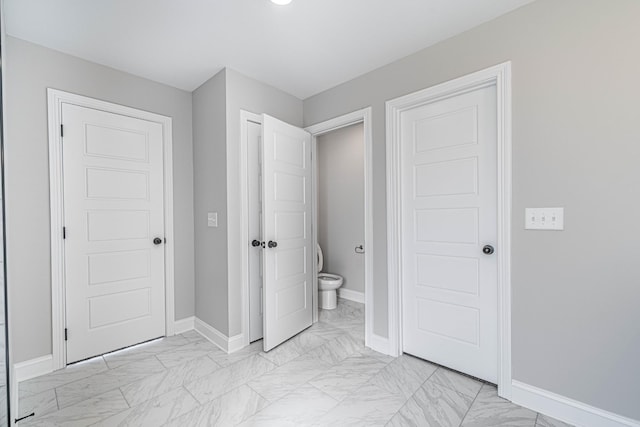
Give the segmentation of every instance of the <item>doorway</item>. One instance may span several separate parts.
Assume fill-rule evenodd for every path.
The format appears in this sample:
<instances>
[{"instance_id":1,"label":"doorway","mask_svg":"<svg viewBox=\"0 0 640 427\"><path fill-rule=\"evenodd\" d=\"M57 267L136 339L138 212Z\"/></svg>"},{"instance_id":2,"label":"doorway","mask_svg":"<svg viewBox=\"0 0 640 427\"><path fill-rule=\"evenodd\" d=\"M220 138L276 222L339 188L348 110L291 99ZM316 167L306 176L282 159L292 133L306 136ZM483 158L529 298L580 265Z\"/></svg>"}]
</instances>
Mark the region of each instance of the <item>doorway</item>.
<instances>
[{"instance_id":1,"label":"doorway","mask_svg":"<svg viewBox=\"0 0 640 427\"><path fill-rule=\"evenodd\" d=\"M315 244L317 240L317 213L315 208L317 204L316 169L315 163L317 159L316 149L318 136L343 127L359 123L363 124L365 158L364 163L365 185L364 193L365 217L364 225L365 233L364 251L365 267L365 339L366 345L379 351L388 352L388 346L376 345L377 341L372 338L372 293L373 279L372 270L373 240L372 217L372 177L371 170L372 158L371 135L371 108L366 108L304 129L311 135L312 165L312 188L311 193L313 204L311 230L313 244L311 261L309 262L313 276L311 293L313 322L318 321L317 259ZM258 133L257 129L262 123L262 115L241 111L241 165L240 170L242 207L241 212L242 230L242 239L246 244L242 252L243 343L245 346L256 339L260 339L258 318L262 317L258 307L264 307L262 294L256 280L251 281L251 275L257 277L262 267L252 244L262 244L262 241L253 242L254 237L249 233L259 229L259 222L255 218L251 220L249 197L256 198L255 192L257 187L252 187L251 182L262 181L251 169L258 170L256 166L256 156L249 153L252 144L260 145L255 140ZM254 215L260 209L251 209ZM252 268L251 256L254 260ZM251 143L249 138L255 138ZM254 225L250 226L250 220ZM250 332L253 326L254 332Z\"/></svg>"},{"instance_id":2,"label":"doorway","mask_svg":"<svg viewBox=\"0 0 640 427\"><path fill-rule=\"evenodd\" d=\"M173 235L172 212L171 118L81 96L50 89L48 93L49 110L52 277L53 369L60 369L68 364L162 336L173 334Z\"/></svg>"},{"instance_id":3,"label":"doorway","mask_svg":"<svg viewBox=\"0 0 640 427\"><path fill-rule=\"evenodd\" d=\"M320 252L323 266L320 274L326 274L330 282L336 282L332 278L337 275L337 284L342 280L342 284L337 290L337 296L343 299L365 304L365 235L364 219L365 215L364 190L364 123L356 123L321 135L316 138L317 202L316 210L317 216L317 248ZM324 302L320 288L319 306L322 310ZM333 291L328 291L325 295L333 302ZM318 281L319 288L322 282Z\"/></svg>"},{"instance_id":4,"label":"doorway","mask_svg":"<svg viewBox=\"0 0 640 427\"><path fill-rule=\"evenodd\" d=\"M510 325L510 218L511 182L510 157L510 64L507 63L387 102L387 158L389 255L390 339L397 353L407 352L498 384L500 395L509 399L511 386Z\"/></svg>"}]
</instances>

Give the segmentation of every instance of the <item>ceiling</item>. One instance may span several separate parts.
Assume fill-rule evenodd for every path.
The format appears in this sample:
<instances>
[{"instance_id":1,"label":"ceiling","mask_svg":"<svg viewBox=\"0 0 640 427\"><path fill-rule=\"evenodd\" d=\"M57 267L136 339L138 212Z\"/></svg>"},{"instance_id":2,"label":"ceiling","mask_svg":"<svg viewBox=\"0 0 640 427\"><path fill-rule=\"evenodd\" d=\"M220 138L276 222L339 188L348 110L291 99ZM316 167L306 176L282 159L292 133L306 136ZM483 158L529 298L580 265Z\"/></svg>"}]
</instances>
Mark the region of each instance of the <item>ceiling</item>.
<instances>
[{"instance_id":1,"label":"ceiling","mask_svg":"<svg viewBox=\"0 0 640 427\"><path fill-rule=\"evenodd\" d=\"M224 67L228 67L303 99L346 81L499 16L533 0L294 0L289 6L278 6L264 0L5 0L6 29L9 35L172 86L192 91Z\"/></svg>"}]
</instances>

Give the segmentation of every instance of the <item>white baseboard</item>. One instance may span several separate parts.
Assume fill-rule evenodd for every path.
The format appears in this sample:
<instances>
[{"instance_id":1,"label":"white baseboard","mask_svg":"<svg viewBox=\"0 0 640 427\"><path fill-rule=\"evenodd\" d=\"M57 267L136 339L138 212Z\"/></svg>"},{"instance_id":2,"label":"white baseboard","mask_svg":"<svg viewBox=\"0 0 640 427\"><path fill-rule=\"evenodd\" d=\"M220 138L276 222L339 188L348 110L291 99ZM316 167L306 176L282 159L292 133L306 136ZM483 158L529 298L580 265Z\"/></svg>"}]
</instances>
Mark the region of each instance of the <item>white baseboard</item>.
<instances>
[{"instance_id":1,"label":"white baseboard","mask_svg":"<svg viewBox=\"0 0 640 427\"><path fill-rule=\"evenodd\" d=\"M174 334L180 334L185 332L190 331L195 329L195 318L196 317L193 316L182 319L174 321Z\"/></svg>"},{"instance_id":2,"label":"white baseboard","mask_svg":"<svg viewBox=\"0 0 640 427\"><path fill-rule=\"evenodd\" d=\"M364 304L365 302L365 294L362 292L355 291L341 288L337 290L338 294L338 297L355 302Z\"/></svg>"},{"instance_id":3,"label":"white baseboard","mask_svg":"<svg viewBox=\"0 0 640 427\"><path fill-rule=\"evenodd\" d=\"M241 349L244 347L244 336L240 334L230 338L225 335L212 326L201 320L202 319L195 318L195 330L224 351L228 353L232 353Z\"/></svg>"},{"instance_id":4,"label":"white baseboard","mask_svg":"<svg viewBox=\"0 0 640 427\"><path fill-rule=\"evenodd\" d=\"M53 355L49 354L41 357L14 364L14 370L16 381L20 382L53 372Z\"/></svg>"},{"instance_id":5,"label":"white baseboard","mask_svg":"<svg viewBox=\"0 0 640 427\"><path fill-rule=\"evenodd\" d=\"M512 382L512 401L517 404L573 425L580 427L598 426L603 427L640 427L640 421L632 419L609 412L563 396L514 380Z\"/></svg>"},{"instance_id":6,"label":"white baseboard","mask_svg":"<svg viewBox=\"0 0 640 427\"><path fill-rule=\"evenodd\" d=\"M391 351L389 339L375 334L371 333L366 342L365 345L373 350L386 355L397 356Z\"/></svg>"}]
</instances>

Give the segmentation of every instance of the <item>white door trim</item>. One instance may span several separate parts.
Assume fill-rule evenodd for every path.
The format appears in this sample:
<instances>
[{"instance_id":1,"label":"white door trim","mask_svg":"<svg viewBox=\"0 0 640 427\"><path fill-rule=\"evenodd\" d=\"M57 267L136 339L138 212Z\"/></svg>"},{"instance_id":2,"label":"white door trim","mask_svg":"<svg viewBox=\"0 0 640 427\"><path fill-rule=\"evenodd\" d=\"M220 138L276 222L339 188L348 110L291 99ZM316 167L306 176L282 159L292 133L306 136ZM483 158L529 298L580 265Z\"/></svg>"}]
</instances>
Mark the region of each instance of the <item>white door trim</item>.
<instances>
[{"instance_id":1,"label":"white door trim","mask_svg":"<svg viewBox=\"0 0 640 427\"><path fill-rule=\"evenodd\" d=\"M165 116L54 89L48 88L48 121L50 192L50 224L52 299L52 368L56 370L66 367L66 349L64 344L65 310L64 242L62 236L64 215L62 152L62 139L60 133L62 121L62 104L66 103L145 120L161 124L163 129L164 171L164 210L166 243L164 247L165 251L165 335L170 336L175 332L174 317L174 241L173 218L173 176L172 147L172 119Z\"/></svg>"},{"instance_id":2,"label":"white door trim","mask_svg":"<svg viewBox=\"0 0 640 427\"><path fill-rule=\"evenodd\" d=\"M312 136L312 153L313 179L312 190L314 195L313 219L313 241L317 243L317 147L317 136L354 124L363 123L364 131L364 153L365 195L364 199L365 225L365 323L365 345L379 351L375 344L378 340L373 339L373 252L374 245L373 228L373 175L372 168L373 164L372 129L372 108L368 107L305 128ZM313 264L314 279L313 292L317 296L317 263ZM315 303L313 321L317 323L318 315L318 307ZM313 247L313 260L317 259L317 245Z\"/></svg>"},{"instance_id":3,"label":"white door trim","mask_svg":"<svg viewBox=\"0 0 640 427\"><path fill-rule=\"evenodd\" d=\"M249 222L248 199L248 145L247 141L248 133L248 122L253 122L262 125L262 116L240 109L240 192L241 206L240 210L241 252L241 272L240 276L241 280L242 298L241 306L242 314L242 345L247 347L250 343L250 306L249 259L249 233L248 226Z\"/></svg>"},{"instance_id":4,"label":"white door trim","mask_svg":"<svg viewBox=\"0 0 640 427\"><path fill-rule=\"evenodd\" d=\"M511 399L511 284L510 277L511 259L511 129L511 63L508 62L386 102L387 222L389 342L389 346L393 356L403 353L401 290L402 277L401 264L402 256L400 166L400 118L401 112L420 106L486 86L495 85L497 90L497 147L498 241L497 261L498 267L498 387L499 396Z\"/></svg>"}]
</instances>

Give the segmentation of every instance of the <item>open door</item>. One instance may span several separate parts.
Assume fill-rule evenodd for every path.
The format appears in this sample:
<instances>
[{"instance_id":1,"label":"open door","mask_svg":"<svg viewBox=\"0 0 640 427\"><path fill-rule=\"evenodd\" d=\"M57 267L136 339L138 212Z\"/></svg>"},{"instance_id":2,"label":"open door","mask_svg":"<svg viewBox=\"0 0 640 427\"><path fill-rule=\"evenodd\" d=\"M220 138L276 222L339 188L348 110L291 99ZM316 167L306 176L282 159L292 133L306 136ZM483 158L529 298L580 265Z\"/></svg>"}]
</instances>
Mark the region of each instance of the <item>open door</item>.
<instances>
[{"instance_id":1,"label":"open door","mask_svg":"<svg viewBox=\"0 0 640 427\"><path fill-rule=\"evenodd\" d=\"M310 133L263 114L262 138L263 198L262 234L264 243L263 256L263 276L264 350L268 351L312 325L312 258L311 207L311 138Z\"/></svg>"}]
</instances>

